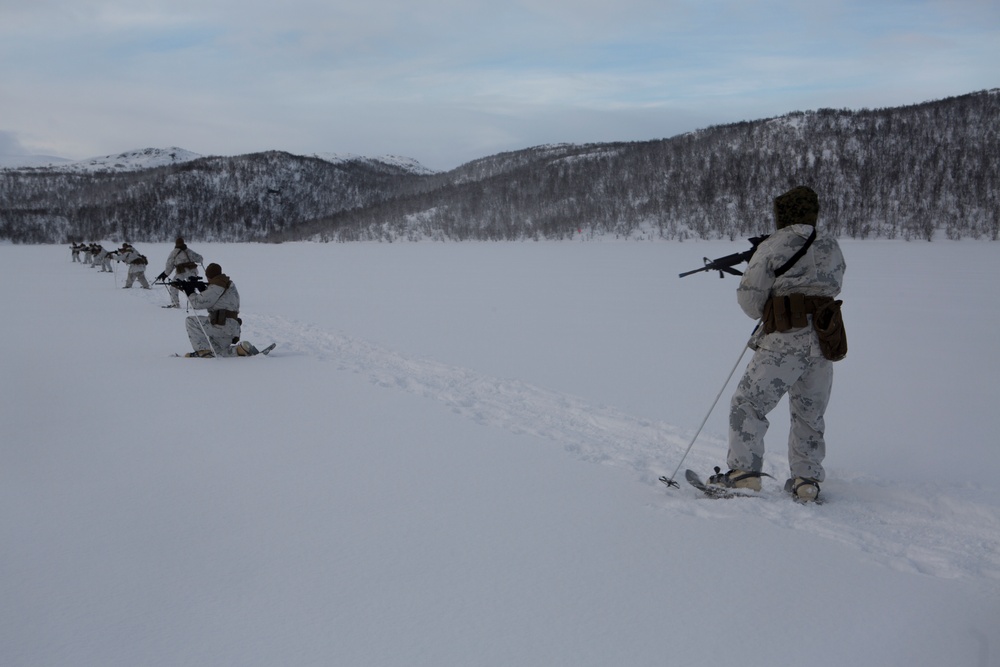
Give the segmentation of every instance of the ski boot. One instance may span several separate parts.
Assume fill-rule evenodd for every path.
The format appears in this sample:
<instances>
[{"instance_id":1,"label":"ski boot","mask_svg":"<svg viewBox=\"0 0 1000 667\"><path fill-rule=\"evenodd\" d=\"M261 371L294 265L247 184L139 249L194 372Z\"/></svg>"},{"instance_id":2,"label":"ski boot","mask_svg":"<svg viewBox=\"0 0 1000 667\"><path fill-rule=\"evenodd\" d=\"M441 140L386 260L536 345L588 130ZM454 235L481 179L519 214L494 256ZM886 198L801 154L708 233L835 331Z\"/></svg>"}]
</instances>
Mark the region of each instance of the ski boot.
<instances>
[{"instance_id":1,"label":"ski boot","mask_svg":"<svg viewBox=\"0 0 1000 667\"><path fill-rule=\"evenodd\" d=\"M819 495L820 489L818 481L811 478L795 477L787 480L784 487L785 491L791 494L796 501L801 503L816 502Z\"/></svg>"},{"instance_id":2,"label":"ski boot","mask_svg":"<svg viewBox=\"0 0 1000 667\"><path fill-rule=\"evenodd\" d=\"M766 476L771 477L765 473L734 469L722 474L719 466L714 467L715 474L709 477L708 484L727 488L746 489L757 492L761 491L761 477Z\"/></svg>"}]
</instances>

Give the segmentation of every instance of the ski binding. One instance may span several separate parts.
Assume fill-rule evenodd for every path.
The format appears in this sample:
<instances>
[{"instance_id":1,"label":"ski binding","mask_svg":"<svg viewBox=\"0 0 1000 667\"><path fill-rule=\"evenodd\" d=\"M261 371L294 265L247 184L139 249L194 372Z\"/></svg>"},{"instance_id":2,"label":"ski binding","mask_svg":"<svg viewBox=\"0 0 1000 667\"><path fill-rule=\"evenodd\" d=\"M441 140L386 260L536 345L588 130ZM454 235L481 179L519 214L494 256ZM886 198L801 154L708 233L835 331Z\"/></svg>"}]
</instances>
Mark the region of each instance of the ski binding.
<instances>
[{"instance_id":1,"label":"ski binding","mask_svg":"<svg viewBox=\"0 0 1000 667\"><path fill-rule=\"evenodd\" d=\"M688 483L696 489L702 492L706 497L714 499L748 498L759 497L756 493L745 493L723 487L706 485L694 470L687 469L685 472L685 478ZM658 480L669 486L677 486L676 482L662 475Z\"/></svg>"}]
</instances>

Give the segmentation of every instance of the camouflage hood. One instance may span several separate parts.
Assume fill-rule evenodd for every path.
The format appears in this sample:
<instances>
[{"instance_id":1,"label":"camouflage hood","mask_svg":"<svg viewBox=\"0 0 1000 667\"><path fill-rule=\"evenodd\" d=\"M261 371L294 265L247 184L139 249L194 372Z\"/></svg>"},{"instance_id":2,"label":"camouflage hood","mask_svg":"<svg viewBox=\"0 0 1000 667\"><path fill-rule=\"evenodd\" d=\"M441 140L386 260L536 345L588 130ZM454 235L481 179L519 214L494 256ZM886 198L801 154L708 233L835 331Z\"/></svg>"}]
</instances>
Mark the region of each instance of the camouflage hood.
<instances>
[{"instance_id":1,"label":"camouflage hood","mask_svg":"<svg viewBox=\"0 0 1000 667\"><path fill-rule=\"evenodd\" d=\"M805 186L799 186L779 196L774 201L776 229L782 229L793 224L806 224L815 226L818 216L819 209L818 196L813 190Z\"/></svg>"}]
</instances>

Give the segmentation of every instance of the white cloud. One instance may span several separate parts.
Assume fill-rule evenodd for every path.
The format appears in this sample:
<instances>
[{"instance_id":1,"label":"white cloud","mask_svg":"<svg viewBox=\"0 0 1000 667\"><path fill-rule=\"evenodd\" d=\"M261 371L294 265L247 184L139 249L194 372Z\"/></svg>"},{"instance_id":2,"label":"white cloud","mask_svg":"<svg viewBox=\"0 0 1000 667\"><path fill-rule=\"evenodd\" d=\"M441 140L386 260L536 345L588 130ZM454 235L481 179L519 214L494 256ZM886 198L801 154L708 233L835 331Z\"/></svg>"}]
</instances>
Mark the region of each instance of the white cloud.
<instances>
[{"instance_id":1,"label":"white cloud","mask_svg":"<svg viewBox=\"0 0 1000 667\"><path fill-rule=\"evenodd\" d=\"M199 153L232 154L271 148L299 152L403 153L442 169L490 152L549 142L654 138L705 126L817 107L892 106L997 86L993 65L1000 60L998 3L978 0L796 3L780 0L766 2L629 0L617 3L594 0L462 0L274 1L116 0L82 3L68 0L0 1L0 128L26 145L77 158L148 146L177 145Z\"/></svg>"},{"instance_id":2,"label":"white cloud","mask_svg":"<svg viewBox=\"0 0 1000 667\"><path fill-rule=\"evenodd\" d=\"M0 155L15 156L25 155L29 153L24 147L16 134L12 132L0 130Z\"/></svg>"}]
</instances>

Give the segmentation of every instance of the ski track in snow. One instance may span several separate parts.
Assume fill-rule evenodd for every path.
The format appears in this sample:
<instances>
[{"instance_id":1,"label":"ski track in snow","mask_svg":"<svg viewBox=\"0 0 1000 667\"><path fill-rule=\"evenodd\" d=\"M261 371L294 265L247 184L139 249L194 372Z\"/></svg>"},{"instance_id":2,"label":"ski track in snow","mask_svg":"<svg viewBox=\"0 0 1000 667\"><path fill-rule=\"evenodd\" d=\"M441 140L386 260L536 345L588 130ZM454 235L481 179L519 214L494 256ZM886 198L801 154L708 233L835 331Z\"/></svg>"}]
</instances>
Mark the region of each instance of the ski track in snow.
<instances>
[{"instance_id":1,"label":"ski track in snow","mask_svg":"<svg viewBox=\"0 0 1000 667\"><path fill-rule=\"evenodd\" d=\"M245 337L265 344L277 340L278 348L271 356L304 355L337 365L337 369L365 375L374 384L431 399L480 424L556 442L581 460L621 467L634 471L642 482L657 488L657 500L650 502L651 508L706 518L767 520L780 527L809 533L851 546L894 570L943 578L983 578L1000 582L1000 513L996 507L976 499L974 488L926 487L914 490L899 483L841 473L828 479L823 491L826 502L821 507L793 504L780 489L786 476L780 456L768 453L773 462L766 470L776 479L767 481L759 499L715 500L704 498L681 480L681 489L668 489L657 481L660 475L671 475L693 436L669 425L629 415L611 407L590 404L582 398L537 387L517 380L493 377L430 360L413 359L381 346L304 323L258 314L243 327ZM685 460L683 468L706 471L725 458L725 443L702 436Z\"/></svg>"}]
</instances>

